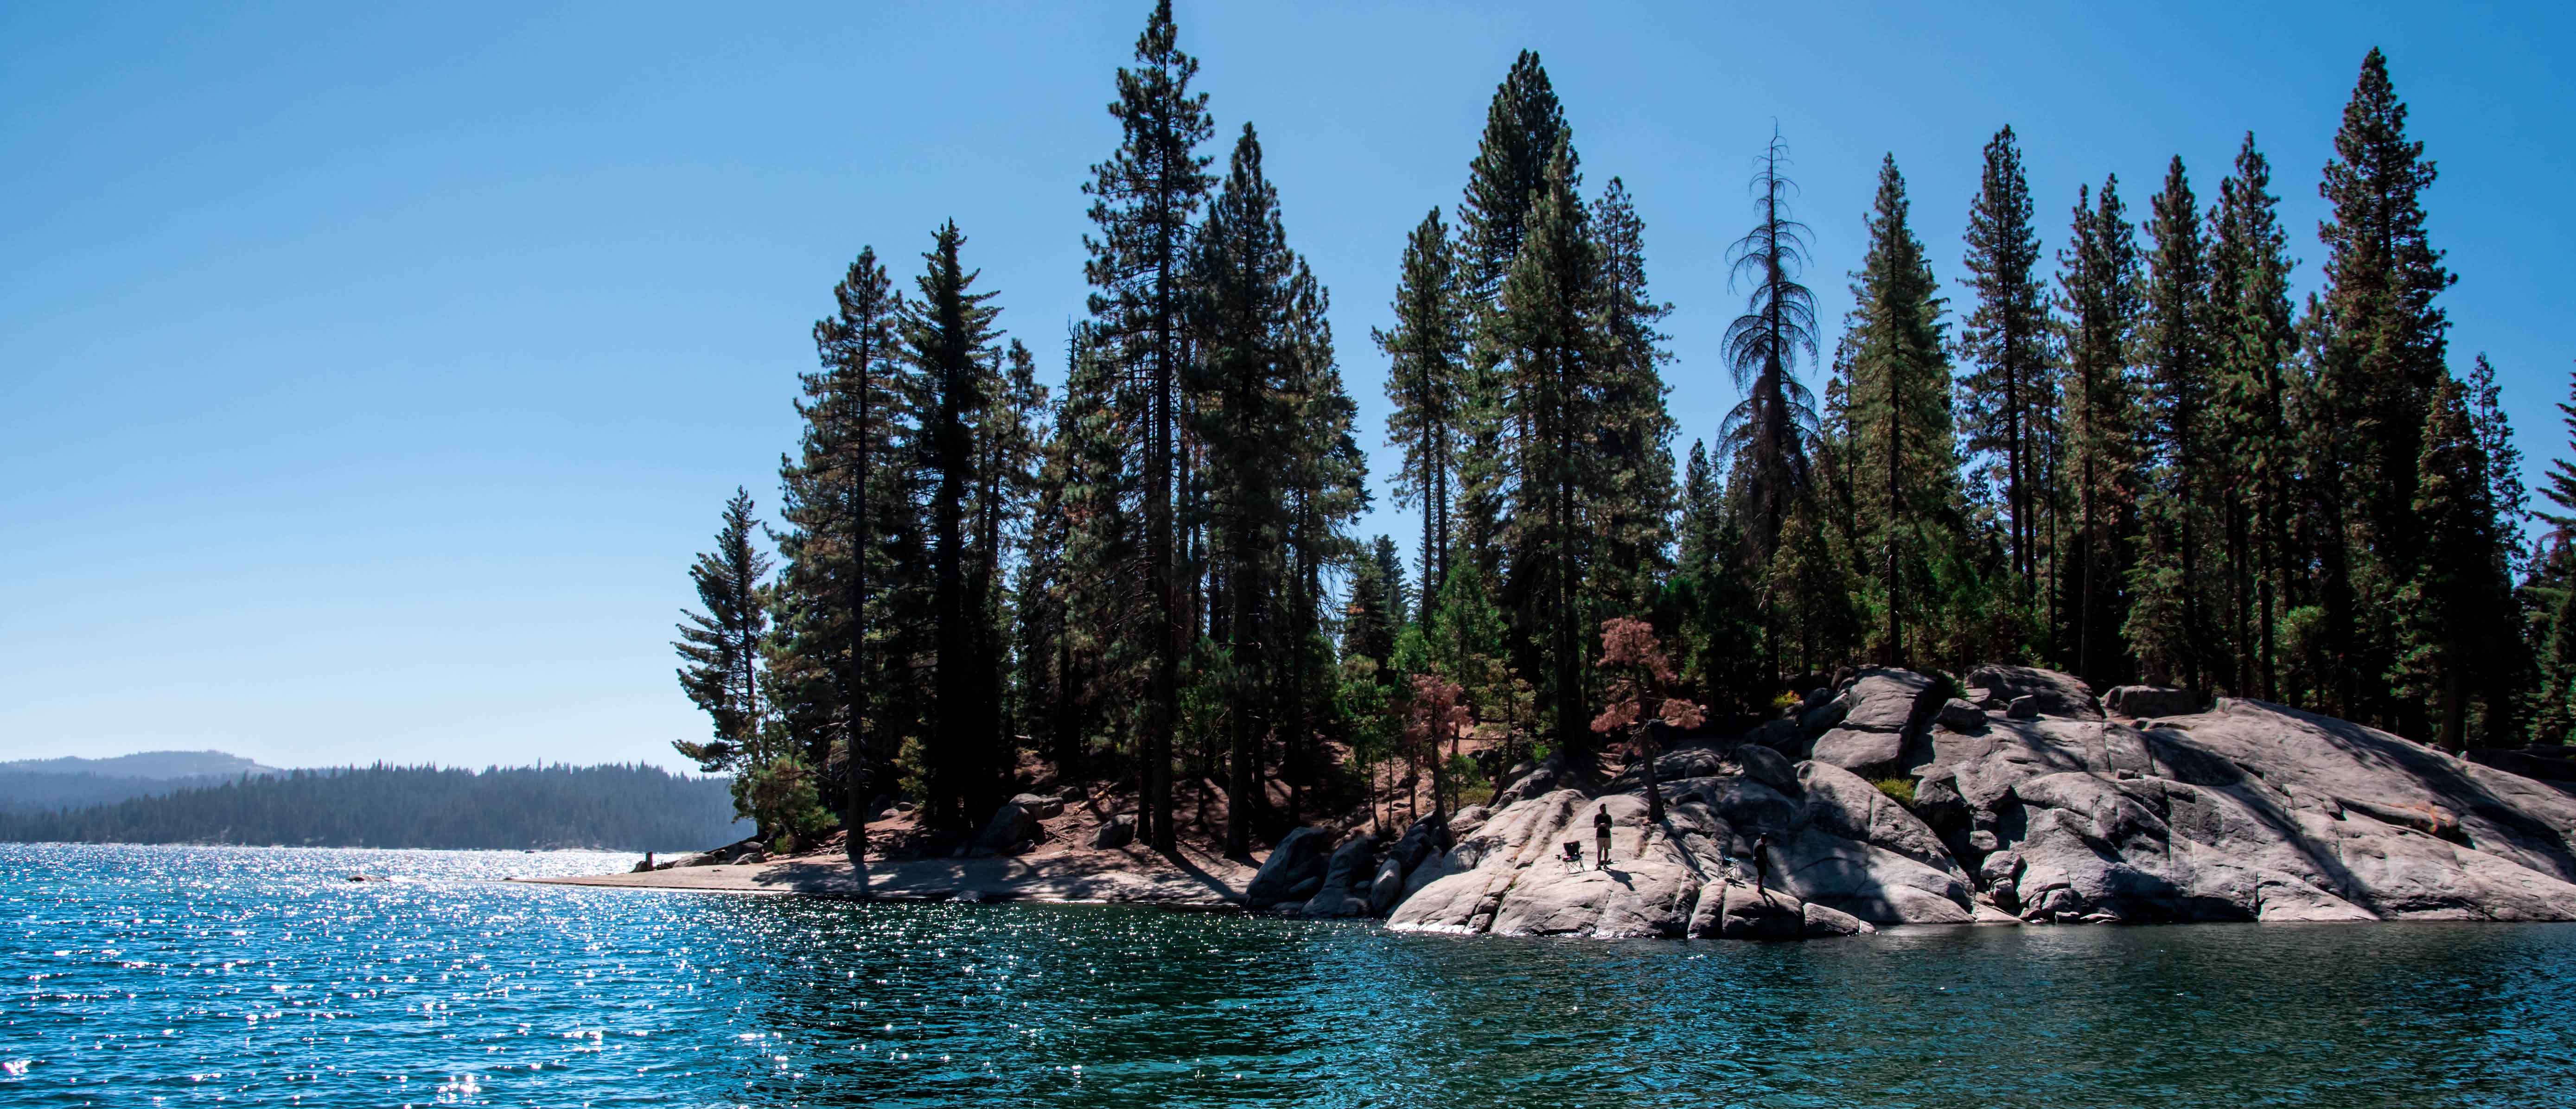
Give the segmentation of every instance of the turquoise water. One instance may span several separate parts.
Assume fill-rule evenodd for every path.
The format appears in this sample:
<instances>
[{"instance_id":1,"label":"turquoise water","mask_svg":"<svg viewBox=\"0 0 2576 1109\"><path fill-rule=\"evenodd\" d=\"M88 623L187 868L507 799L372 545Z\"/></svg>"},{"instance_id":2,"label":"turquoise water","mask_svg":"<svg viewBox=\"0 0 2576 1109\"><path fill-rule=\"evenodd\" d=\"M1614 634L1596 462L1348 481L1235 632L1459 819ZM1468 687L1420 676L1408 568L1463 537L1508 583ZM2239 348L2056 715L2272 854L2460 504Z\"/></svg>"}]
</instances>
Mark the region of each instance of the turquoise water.
<instances>
[{"instance_id":1,"label":"turquoise water","mask_svg":"<svg viewBox=\"0 0 2576 1109\"><path fill-rule=\"evenodd\" d=\"M1113 907L917 906L500 884L502 875L595 872L632 859L604 855L0 845L0 1105L618 1105L1979 1106L2002 1105L2576 1105L2576 925L2241 926L1929 930L1800 945L1466 939L1396 935L1371 927ZM398 876L395 883L347 883L351 871Z\"/></svg>"}]
</instances>

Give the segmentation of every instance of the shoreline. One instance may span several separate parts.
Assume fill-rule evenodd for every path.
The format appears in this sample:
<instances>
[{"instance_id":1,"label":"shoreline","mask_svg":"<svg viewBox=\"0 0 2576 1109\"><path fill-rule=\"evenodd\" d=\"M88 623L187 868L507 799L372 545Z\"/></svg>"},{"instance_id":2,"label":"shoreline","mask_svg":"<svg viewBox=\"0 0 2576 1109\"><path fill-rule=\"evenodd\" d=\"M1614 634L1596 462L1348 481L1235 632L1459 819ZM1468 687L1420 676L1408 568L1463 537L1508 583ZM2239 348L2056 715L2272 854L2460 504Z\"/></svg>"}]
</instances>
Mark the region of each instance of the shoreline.
<instances>
[{"instance_id":1,"label":"shoreline","mask_svg":"<svg viewBox=\"0 0 2576 1109\"><path fill-rule=\"evenodd\" d=\"M1080 849L1052 844L1026 854L970 858L869 859L864 884L839 852L819 852L759 863L676 867L649 872L505 879L513 883L711 893L796 894L854 899L924 902L1087 904L1136 904L1178 909L1242 910L1255 868L1185 844L1171 857L1139 847Z\"/></svg>"}]
</instances>

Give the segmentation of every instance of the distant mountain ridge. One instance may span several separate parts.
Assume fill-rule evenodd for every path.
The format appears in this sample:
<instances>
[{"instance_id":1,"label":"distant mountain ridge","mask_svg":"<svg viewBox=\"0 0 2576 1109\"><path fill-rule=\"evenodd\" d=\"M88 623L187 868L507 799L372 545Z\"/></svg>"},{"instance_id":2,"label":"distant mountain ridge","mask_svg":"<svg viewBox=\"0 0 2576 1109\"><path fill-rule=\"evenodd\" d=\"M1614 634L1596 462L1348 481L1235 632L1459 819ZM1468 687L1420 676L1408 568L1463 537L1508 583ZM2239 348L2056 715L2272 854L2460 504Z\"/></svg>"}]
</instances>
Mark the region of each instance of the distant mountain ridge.
<instances>
[{"instance_id":1,"label":"distant mountain ridge","mask_svg":"<svg viewBox=\"0 0 2576 1109\"><path fill-rule=\"evenodd\" d=\"M281 774L286 771L217 750L197 751L154 751L104 758L67 757L0 762L0 774L94 775L99 777L162 780L215 777L230 778L246 774L261 776Z\"/></svg>"},{"instance_id":2,"label":"distant mountain ridge","mask_svg":"<svg viewBox=\"0 0 2576 1109\"><path fill-rule=\"evenodd\" d=\"M282 776L289 771L219 751L155 751L103 758L68 757L0 762L0 814L53 812L116 803L135 798L162 796L183 788Z\"/></svg>"},{"instance_id":3,"label":"distant mountain ridge","mask_svg":"<svg viewBox=\"0 0 2576 1109\"><path fill-rule=\"evenodd\" d=\"M737 828L729 778L676 775L644 764L471 769L382 765L154 780L43 772L0 774L0 784L122 783L153 789L155 793L71 806L0 807L0 842L192 843L454 849L594 847L612 849L678 851L735 841L750 829Z\"/></svg>"}]
</instances>

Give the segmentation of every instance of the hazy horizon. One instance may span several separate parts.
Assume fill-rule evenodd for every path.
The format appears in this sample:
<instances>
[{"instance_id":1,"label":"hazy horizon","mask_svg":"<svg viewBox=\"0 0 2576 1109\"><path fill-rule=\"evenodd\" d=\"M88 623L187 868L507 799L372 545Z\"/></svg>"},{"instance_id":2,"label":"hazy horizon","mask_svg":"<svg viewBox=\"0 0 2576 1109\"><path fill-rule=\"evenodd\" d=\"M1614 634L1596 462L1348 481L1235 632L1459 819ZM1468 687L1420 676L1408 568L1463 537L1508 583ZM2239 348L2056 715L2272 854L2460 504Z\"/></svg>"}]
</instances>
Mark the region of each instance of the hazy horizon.
<instances>
[{"instance_id":1,"label":"hazy horizon","mask_svg":"<svg viewBox=\"0 0 2576 1109\"><path fill-rule=\"evenodd\" d=\"M0 298L0 452L12 538L0 552L0 760L214 749L282 768L385 761L463 766L629 762L688 768L669 743L707 730L673 679L672 624L693 598L684 572L737 484L774 510L778 456L795 445L794 376L815 363L809 330L853 254L871 243L907 284L937 222L955 217L1009 331L1060 381L1066 321L1083 313L1084 180L1118 135L1105 107L1149 4L1017 7L760 8L755 17L680 8L22 7L0 10L0 142L18 168L0 188L0 236L14 262ZM1417 519L1390 503L1379 352L1405 234L1434 205L1454 211L1492 90L1519 49L1540 50L1580 147L1587 194L1622 177L1643 216L1652 289L1667 301L1679 454L1736 400L1715 348L1743 300L1727 286L1724 253L1751 220L1745 180L1775 121L1790 145L1822 316L1838 332L1877 163L1891 150L1911 184L1914 226L1957 307L1961 232L1987 137L2007 123L2021 136L2051 270L2078 188L2117 172L2134 218L2179 153L2205 206L2249 128L2271 159L2302 296L2317 285L2317 177L2365 51L2379 45L2440 179L2427 196L2432 238L2461 282L2445 296L2454 366L2491 356L2531 474L2566 454L2557 412L2575 348L2546 330L2563 318L2576 235L2557 203L2576 158L2576 80L2554 64L2576 28L2570 9L2197 5L2167 10L2049 8L1966 17L1938 9L1477 6L1260 8L1181 2L1177 17L1225 146L1246 119L1260 127L1291 241L1331 289L1340 363L1359 406L1376 507L1359 532L1406 537Z\"/></svg>"}]
</instances>

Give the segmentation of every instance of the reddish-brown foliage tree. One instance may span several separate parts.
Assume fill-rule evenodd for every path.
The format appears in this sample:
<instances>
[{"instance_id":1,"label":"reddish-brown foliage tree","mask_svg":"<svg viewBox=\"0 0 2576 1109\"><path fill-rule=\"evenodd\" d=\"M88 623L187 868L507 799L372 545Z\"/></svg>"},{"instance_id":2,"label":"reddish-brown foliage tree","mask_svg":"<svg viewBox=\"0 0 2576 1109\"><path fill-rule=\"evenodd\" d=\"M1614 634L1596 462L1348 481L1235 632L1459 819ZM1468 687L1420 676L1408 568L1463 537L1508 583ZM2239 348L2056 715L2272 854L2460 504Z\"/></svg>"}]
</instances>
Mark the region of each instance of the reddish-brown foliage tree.
<instances>
[{"instance_id":1,"label":"reddish-brown foliage tree","mask_svg":"<svg viewBox=\"0 0 2576 1109\"><path fill-rule=\"evenodd\" d=\"M1602 654L1596 666L1614 672L1603 711L1591 722L1591 730L1606 736L1626 731L1634 758L1642 765L1651 822L1660 823L1665 815L1654 768L1655 748L1647 721L1658 720L1679 729L1697 728L1706 718L1704 707L1692 701L1664 694L1678 679L1650 623L1625 616L1602 622Z\"/></svg>"}]
</instances>

